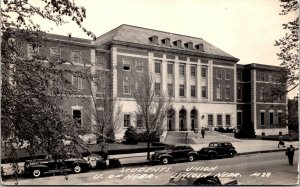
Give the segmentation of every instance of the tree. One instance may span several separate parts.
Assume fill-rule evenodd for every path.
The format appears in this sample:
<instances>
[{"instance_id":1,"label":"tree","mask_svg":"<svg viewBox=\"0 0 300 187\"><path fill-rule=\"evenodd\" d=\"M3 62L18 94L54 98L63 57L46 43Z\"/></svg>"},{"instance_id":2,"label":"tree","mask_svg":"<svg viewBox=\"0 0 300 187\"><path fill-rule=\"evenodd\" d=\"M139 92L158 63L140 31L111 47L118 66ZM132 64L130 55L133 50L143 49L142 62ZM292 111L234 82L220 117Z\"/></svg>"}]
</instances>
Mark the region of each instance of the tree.
<instances>
[{"instance_id":1,"label":"tree","mask_svg":"<svg viewBox=\"0 0 300 187\"><path fill-rule=\"evenodd\" d=\"M290 22L283 24L283 27L287 32L284 37L275 41L275 46L279 46L281 52L277 53L278 58L281 62L281 66L285 68L286 71L282 71L282 75L281 76L282 82L286 84L286 89L282 89L280 86L274 87L272 91L274 94L278 92L281 96L283 91L285 95L286 94L297 87L298 87L299 83L299 17ZM297 0L280 0L282 9L280 15L286 15L292 12L299 12L299 4Z\"/></svg>"},{"instance_id":2,"label":"tree","mask_svg":"<svg viewBox=\"0 0 300 187\"><path fill-rule=\"evenodd\" d=\"M288 122L289 130L299 131L299 121L298 104L298 97L293 98L295 99L289 99L288 102Z\"/></svg>"},{"instance_id":3,"label":"tree","mask_svg":"<svg viewBox=\"0 0 300 187\"><path fill-rule=\"evenodd\" d=\"M136 102L137 108L136 113L137 119L141 124L139 125L145 129L145 134L144 138L147 143L147 159L150 159L150 143L165 129L166 123L165 118L166 120L167 112L170 107L170 100L167 100L162 92L160 92L160 89L156 90L155 87L155 79L148 73L144 73L138 78L133 80L141 80L132 86L134 89L133 95Z\"/></svg>"}]
</instances>

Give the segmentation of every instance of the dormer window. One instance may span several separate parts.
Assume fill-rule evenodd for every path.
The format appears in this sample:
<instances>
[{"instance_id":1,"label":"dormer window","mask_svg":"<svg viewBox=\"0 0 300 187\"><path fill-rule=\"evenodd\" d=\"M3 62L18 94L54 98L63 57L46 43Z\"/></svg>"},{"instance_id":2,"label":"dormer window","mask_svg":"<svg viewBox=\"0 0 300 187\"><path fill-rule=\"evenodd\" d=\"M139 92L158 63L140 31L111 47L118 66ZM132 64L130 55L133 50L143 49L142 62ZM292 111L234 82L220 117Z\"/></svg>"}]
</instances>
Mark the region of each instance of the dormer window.
<instances>
[{"instance_id":1,"label":"dormer window","mask_svg":"<svg viewBox=\"0 0 300 187\"><path fill-rule=\"evenodd\" d=\"M157 46L158 42L158 37L157 36L153 36L148 39L150 40L152 44L156 44Z\"/></svg>"},{"instance_id":2,"label":"dormer window","mask_svg":"<svg viewBox=\"0 0 300 187\"><path fill-rule=\"evenodd\" d=\"M182 41L180 40L176 40L178 41L174 41L174 45L177 47L181 48L182 46Z\"/></svg>"},{"instance_id":3,"label":"dormer window","mask_svg":"<svg viewBox=\"0 0 300 187\"><path fill-rule=\"evenodd\" d=\"M202 43L195 45L196 49L200 51L204 52L204 48Z\"/></svg>"},{"instance_id":4,"label":"dormer window","mask_svg":"<svg viewBox=\"0 0 300 187\"><path fill-rule=\"evenodd\" d=\"M168 38L166 38L162 40L162 44L165 44L166 46L170 46L170 39Z\"/></svg>"},{"instance_id":5,"label":"dormer window","mask_svg":"<svg viewBox=\"0 0 300 187\"><path fill-rule=\"evenodd\" d=\"M185 47L188 49L192 50L193 48L193 43L191 42L187 42L186 44L185 42Z\"/></svg>"}]
</instances>

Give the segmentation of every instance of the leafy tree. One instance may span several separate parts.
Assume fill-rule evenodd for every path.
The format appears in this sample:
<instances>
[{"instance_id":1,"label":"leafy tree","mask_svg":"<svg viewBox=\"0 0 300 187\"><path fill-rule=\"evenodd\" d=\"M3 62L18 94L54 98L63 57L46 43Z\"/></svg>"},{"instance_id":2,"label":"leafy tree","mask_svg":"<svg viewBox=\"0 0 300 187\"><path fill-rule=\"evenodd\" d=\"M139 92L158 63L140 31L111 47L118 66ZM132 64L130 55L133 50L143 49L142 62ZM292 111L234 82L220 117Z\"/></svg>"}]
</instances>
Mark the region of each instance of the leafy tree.
<instances>
[{"instance_id":1,"label":"leafy tree","mask_svg":"<svg viewBox=\"0 0 300 187\"><path fill-rule=\"evenodd\" d=\"M134 84L133 88L135 88L133 93L136 103L137 107L136 116L140 119L137 119L142 127L145 131L143 139L147 142L147 159L150 159L150 143L154 141L158 135L159 137L166 125L166 119L168 111L170 107L170 100L166 99L163 93L158 94L154 88L155 83L155 79L148 73L144 73L139 78L133 79L141 81L136 84Z\"/></svg>"},{"instance_id":2,"label":"leafy tree","mask_svg":"<svg viewBox=\"0 0 300 187\"><path fill-rule=\"evenodd\" d=\"M275 85L272 91L274 94L281 95L285 94L299 86L299 17L296 17L295 20L283 24L283 29L287 31L284 37L275 41L275 46L279 46L281 52L277 53L278 58L281 62L281 66L285 68L285 71L281 71L282 74L279 78L280 82L286 84L286 90L281 86L277 86ZM297 0L280 0L282 9L280 15L285 15L299 11L299 4Z\"/></svg>"}]
</instances>

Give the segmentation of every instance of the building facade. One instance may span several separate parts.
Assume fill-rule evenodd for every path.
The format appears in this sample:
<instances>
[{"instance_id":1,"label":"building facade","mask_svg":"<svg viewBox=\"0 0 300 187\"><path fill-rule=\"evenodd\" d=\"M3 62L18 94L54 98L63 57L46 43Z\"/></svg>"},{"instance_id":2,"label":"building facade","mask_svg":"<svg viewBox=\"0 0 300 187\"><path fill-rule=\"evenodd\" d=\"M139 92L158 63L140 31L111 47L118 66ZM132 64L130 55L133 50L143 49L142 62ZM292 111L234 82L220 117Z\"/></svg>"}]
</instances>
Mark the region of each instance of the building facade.
<instances>
[{"instance_id":1,"label":"building facade","mask_svg":"<svg viewBox=\"0 0 300 187\"><path fill-rule=\"evenodd\" d=\"M64 109L86 123L91 124L91 129L95 122L93 111L101 110L101 106L91 96L101 99L104 90L108 90L121 108L122 127L120 132L116 133L116 138L122 138L125 131L130 125L138 127L134 114L137 108L133 94L132 85L139 81L135 76L150 72L155 78L155 84L154 88L157 95L164 94L172 98L172 106L169 110L167 119L164 125L166 131L190 131L204 127L212 129L216 127L231 128L238 128L244 124L252 121L257 135L265 135L283 133L287 133L287 128L278 128L277 124L281 114L286 112L287 101L285 96L278 100L266 103L261 97L261 92L267 91L267 85L272 84L271 78L276 76L271 74L277 67L256 64L242 65L236 64L239 60L202 39L198 38L127 25L122 25L98 37L95 41L65 37L56 35L50 35L50 43L63 43L66 51L76 68L88 68L92 74L108 74L109 85L100 86L72 76L69 78L78 88L87 90L86 95L67 98L61 103ZM49 55L58 49L49 45L48 51ZM83 102L82 97L87 98ZM31 48L28 47L28 54Z\"/></svg>"}]
</instances>

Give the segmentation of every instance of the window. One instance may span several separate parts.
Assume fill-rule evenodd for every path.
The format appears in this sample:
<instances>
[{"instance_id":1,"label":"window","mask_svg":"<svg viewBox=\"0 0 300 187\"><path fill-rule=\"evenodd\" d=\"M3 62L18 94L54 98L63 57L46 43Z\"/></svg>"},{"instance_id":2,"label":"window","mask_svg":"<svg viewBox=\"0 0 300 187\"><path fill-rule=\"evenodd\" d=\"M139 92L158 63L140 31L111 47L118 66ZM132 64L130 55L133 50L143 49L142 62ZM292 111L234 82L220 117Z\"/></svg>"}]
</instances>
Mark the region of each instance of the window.
<instances>
[{"instance_id":1,"label":"window","mask_svg":"<svg viewBox=\"0 0 300 187\"><path fill-rule=\"evenodd\" d=\"M80 52L81 51L71 51L71 62L74 63L81 63Z\"/></svg>"},{"instance_id":2,"label":"window","mask_svg":"<svg viewBox=\"0 0 300 187\"><path fill-rule=\"evenodd\" d=\"M191 85L191 97L196 97L196 86L195 85Z\"/></svg>"},{"instance_id":3,"label":"window","mask_svg":"<svg viewBox=\"0 0 300 187\"><path fill-rule=\"evenodd\" d=\"M242 124L242 112L237 112L237 126L241 126Z\"/></svg>"},{"instance_id":4,"label":"window","mask_svg":"<svg viewBox=\"0 0 300 187\"><path fill-rule=\"evenodd\" d=\"M206 67L202 67L201 70L201 76L202 78L206 78L207 67L206 69Z\"/></svg>"},{"instance_id":5,"label":"window","mask_svg":"<svg viewBox=\"0 0 300 187\"><path fill-rule=\"evenodd\" d=\"M222 90L220 85L218 85L217 90L217 99L221 99L222 97L222 95L221 90Z\"/></svg>"},{"instance_id":6,"label":"window","mask_svg":"<svg viewBox=\"0 0 300 187\"><path fill-rule=\"evenodd\" d=\"M81 110L74 110L72 111L73 115L73 118L76 123L81 124Z\"/></svg>"},{"instance_id":7,"label":"window","mask_svg":"<svg viewBox=\"0 0 300 187\"><path fill-rule=\"evenodd\" d=\"M155 61L155 73L161 73L161 62L159 61Z\"/></svg>"},{"instance_id":8,"label":"window","mask_svg":"<svg viewBox=\"0 0 300 187\"><path fill-rule=\"evenodd\" d=\"M213 115L208 115L208 126L213 126Z\"/></svg>"},{"instance_id":9,"label":"window","mask_svg":"<svg viewBox=\"0 0 300 187\"><path fill-rule=\"evenodd\" d=\"M76 76L72 76L72 84L77 90L81 90L83 89L82 85L83 87L82 82L82 78Z\"/></svg>"},{"instance_id":10,"label":"window","mask_svg":"<svg viewBox=\"0 0 300 187\"><path fill-rule=\"evenodd\" d=\"M167 66L167 70L169 75L172 75L173 73L173 63L168 63Z\"/></svg>"},{"instance_id":11,"label":"window","mask_svg":"<svg viewBox=\"0 0 300 187\"><path fill-rule=\"evenodd\" d=\"M105 58L102 56L96 56L96 62L98 66L100 69L104 69L104 62Z\"/></svg>"},{"instance_id":12,"label":"window","mask_svg":"<svg viewBox=\"0 0 300 187\"><path fill-rule=\"evenodd\" d=\"M264 87L262 87L259 91L259 95L260 101L263 101L264 99Z\"/></svg>"},{"instance_id":13,"label":"window","mask_svg":"<svg viewBox=\"0 0 300 187\"><path fill-rule=\"evenodd\" d=\"M123 59L123 70L128 71L130 71L131 66L130 65L130 60L128 59Z\"/></svg>"},{"instance_id":14,"label":"window","mask_svg":"<svg viewBox=\"0 0 300 187\"><path fill-rule=\"evenodd\" d=\"M230 115L226 115L226 126L230 126L231 124L231 116Z\"/></svg>"},{"instance_id":15,"label":"window","mask_svg":"<svg viewBox=\"0 0 300 187\"><path fill-rule=\"evenodd\" d=\"M185 85L179 85L179 96L180 96L184 97L185 95Z\"/></svg>"},{"instance_id":16,"label":"window","mask_svg":"<svg viewBox=\"0 0 300 187\"><path fill-rule=\"evenodd\" d=\"M207 96L206 86L202 86L202 98L206 98Z\"/></svg>"},{"instance_id":17,"label":"window","mask_svg":"<svg viewBox=\"0 0 300 187\"><path fill-rule=\"evenodd\" d=\"M274 123L274 115L273 111L270 111L269 114L269 121L270 125L273 125Z\"/></svg>"},{"instance_id":18,"label":"window","mask_svg":"<svg viewBox=\"0 0 300 187\"><path fill-rule=\"evenodd\" d=\"M130 125L130 115L128 114L124 114L124 127L129 127Z\"/></svg>"},{"instance_id":19,"label":"window","mask_svg":"<svg viewBox=\"0 0 300 187\"><path fill-rule=\"evenodd\" d=\"M278 111L278 123L280 124L282 121L282 112L280 111Z\"/></svg>"},{"instance_id":20,"label":"window","mask_svg":"<svg viewBox=\"0 0 300 187\"><path fill-rule=\"evenodd\" d=\"M159 83L155 83L155 95L160 96L160 90L161 84Z\"/></svg>"},{"instance_id":21,"label":"window","mask_svg":"<svg viewBox=\"0 0 300 187\"><path fill-rule=\"evenodd\" d=\"M142 60L137 60L136 63L136 71L140 71L139 72L143 71L143 64Z\"/></svg>"},{"instance_id":22,"label":"window","mask_svg":"<svg viewBox=\"0 0 300 187\"><path fill-rule=\"evenodd\" d=\"M217 77L215 78L219 79L222 79L222 70L218 69L217 72Z\"/></svg>"},{"instance_id":23,"label":"window","mask_svg":"<svg viewBox=\"0 0 300 187\"><path fill-rule=\"evenodd\" d=\"M185 74L185 65L181 64L180 66L179 64L179 75L184 76Z\"/></svg>"},{"instance_id":24,"label":"window","mask_svg":"<svg viewBox=\"0 0 300 187\"><path fill-rule=\"evenodd\" d=\"M228 85L226 85L225 92L225 97L226 99L230 99L230 86Z\"/></svg>"},{"instance_id":25,"label":"window","mask_svg":"<svg viewBox=\"0 0 300 187\"><path fill-rule=\"evenodd\" d=\"M28 58L32 58L33 56L38 54L39 52L39 47L34 44L28 44Z\"/></svg>"},{"instance_id":26,"label":"window","mask_svg":"<svg viewBox=\"0 0 300 187\"><path fill-rule=\"evenodd\" d=\"M222 126L222 115L217 115L217 124L218 126Z\"/></svg>"},{"instance_id":27,"label":"window","mask_svg":"<svg viewBox=\"0 0 300 187\"><path fill-rule=\"evenodd\" d=\"M231 76L230 71L228 70L226 70L225 74L225 78L226 80L230 80Z\"/></svg>"},{"instance_id":28,"label":"window","mask_svg":"<svg viewBox=\"0 0 300 187\"><path fill-rule=\"evenodd\" d=\"M240 86L238 86L237 91L237 99L240 100L242 99L242 90Z\"/></svg>"},{"instance_id":29,"label":"window","mask_svg":"<svg viewBox=\"0 0 300 187\"><path fill-rule=\"evenodd\" d=\"M55 47L51 47L50 50L50 57L53 57L60 56L60 52L59 48Z\"/></svg>"},{"instance_id":30,"label":"window","mask_svg":"<svg viewBox=\"0 0 300 187\"><path fill-rule=\"evenodd\" d=\"M139 114L135 117L137 118L136 121L137 125L136 123L136 127L143 127L142 115Z\"/></svg>"},{"instance_id":31,"label":"window","mask_svg":"<svg viewBox=\"0 0 300 187\"><path fill-rule=\"evenodd\" d=\"M241 81L242 79L242 72L238 71L240 72L237 72L237 80Z\"/></svg>"},{"instance_id":32,"label":"window","mask_svg":"<svg viewBox=\"0 0 300 187\"><path fill-rule=\"evenodd\" d=\"M261 120L260 118L261 124L262 125L266 124L265 123L265 118L264 120L265 116L265 112L263 111L260 112L260 116Z\"/></svg>"},{"instance_id":33,"label":"window","mask_svg":"<svg viewBox=\"0 0 300 187\"><path fill-rule=\"evenodd\" d=\"M168 96L174 96L173 91L173 84L168 84Z\"/></svg>"},{"instance_id":34,"label":"window","mask_svg":"<svg viewBox=\"0 0 300 187\"><path fill-rule=\"evenodd\" d=\"M273 76L270 72L269 77L269 82L273 82Z\"/></svg>"},{"instance_id":35,"label":"window","mask_svg":"<svg viewBox=\"0 0 300 187\"><path fill-rule=\"evenodd\" d=\"M190 67L191 75L192 77L196 77L196 66L192 66Z\"/></svg>"},{"instance_id":36,"label":"window","mask_svg":"<svg viewBox=\"0 0 300 187\"><path fill-rule=\"evenodd\" d=\"M131 88L128 81L123 81L123 94L131 94Z\"/></svg>"},{"instance_id":37,"label":"window","mask_svg":"<svg viewBox=\"0 0 300 187\"><path fill-rule=\"evenodd\" d=\"M265 75L262 71L261 76L261 81L265 81Z\"/></svg>"}]
</instances>

